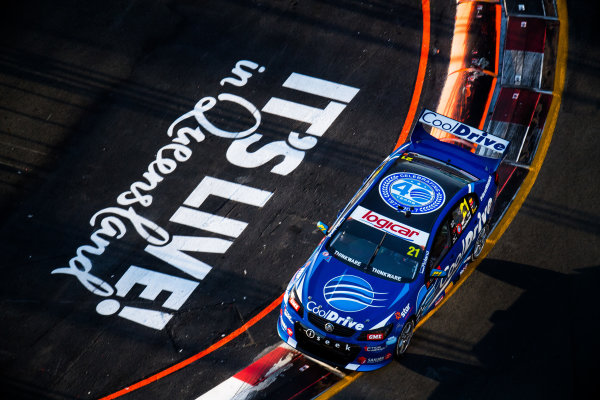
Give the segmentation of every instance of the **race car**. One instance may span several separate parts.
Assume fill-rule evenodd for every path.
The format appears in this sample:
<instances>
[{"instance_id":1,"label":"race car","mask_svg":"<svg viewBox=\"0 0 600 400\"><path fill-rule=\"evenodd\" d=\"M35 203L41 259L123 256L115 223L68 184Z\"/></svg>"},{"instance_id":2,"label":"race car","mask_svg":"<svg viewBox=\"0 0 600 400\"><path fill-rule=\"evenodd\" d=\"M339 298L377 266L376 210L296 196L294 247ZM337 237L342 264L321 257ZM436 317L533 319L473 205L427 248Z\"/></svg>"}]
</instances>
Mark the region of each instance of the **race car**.
<instances>
[{"instance_id":1,"label":"race car","mask_svg":"<svg viewBox=\"0 0 600 400\"><path fill-rule=\"evenodd\" d=\"M380 368L406 352L417 323L439 305L448 289L460 278L468 263L480 255L490 230L490 219L497 193L497 169L510 142L429 110L423 110L409 141L397 149L367 178L330 228L320 221L318 226L326 235L304 265L293 276L284 294L277 326L279 336L289 345L317 359L348 370L368 371ZM460 140L459 144L436 139L425 130L426 125L450 133ZM476 154L464 146L465 140L498 154L497 159Z\"/></svg>"}]
</instances>

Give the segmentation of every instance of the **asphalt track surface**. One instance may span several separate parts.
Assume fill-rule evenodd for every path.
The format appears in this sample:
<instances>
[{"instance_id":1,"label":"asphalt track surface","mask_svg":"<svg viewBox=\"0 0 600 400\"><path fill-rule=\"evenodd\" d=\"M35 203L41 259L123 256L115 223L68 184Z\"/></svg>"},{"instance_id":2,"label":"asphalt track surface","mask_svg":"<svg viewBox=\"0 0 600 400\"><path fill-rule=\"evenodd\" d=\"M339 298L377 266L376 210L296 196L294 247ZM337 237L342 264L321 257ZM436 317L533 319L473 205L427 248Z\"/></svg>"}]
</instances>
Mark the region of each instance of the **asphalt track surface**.
<instances>
[{"instance_id":1,"label":"asphalt track surface","mask_svg":"<svg viewBox=\"0 0 600 400\"><path fill-rule=\"evenodd\" d=\"M22 2L5 7L0 23L1 251L0 390L12 398L37 399L100 398L198 353L245 323L280 295L291 276L321 238L314 225L319 219L329 223L366 176L394 147L407 113L419 61L422 13L419 2L202 2L63 2ZM493 251L455 295L417 333L406 358L374 373L364 374L335 398L592 398L599 395L598 372L600 313L595 289L600 275L600 215L595 206L599 193L598 127L600 54L595 4L569 6L569 59L562 107L545 163L523 207ZM171 142L166 129L204 97L232 92L261 109L274 97L324 109L332 100L282 87L293 72L360 89L288 175L271 173L283 156L251 169L234 165L225 157L232 140L208 134L202 142L189 145L193 153L151 191L153 202L147 207L135 206L138 213L174 235L231 237L203 232L169 220L206 176L270 192L272 197L261 207L209 197L201 210L248 223L224 254L192 254L213 267L163 329L153 329L121 317L100 315L96 310L103 298L90 292L72 275L50 273L67 265L79 247L90 243L92 215L108 207L117 207L116 197L142 178L159 149ZM271 313L234 341L176 373L123 397L129 399L196 398L253 361L263 350L280 342L275 331L276 313ZM189 280L189 276L144 250L148 244L125 219L126 232L121 239L112 238L103 254L92 257L93 271L114 287L131 265ZM435 0L431 5L431 51L420 106L434 107L444 82L453 27L454 5ZM258 151L263 144L286 140L291 131L306 132L309 124L262 112L261 141L247 151ZM221 129L242 131L255 122L241 106L231 104L212 110L209 119ZM165 292L153 300L140 298L143 287L136 285L120 298L120 306L167 312ZM257 63L247 83L240 87L222 82L241 59Z\"/></svg>"}]
</instances>

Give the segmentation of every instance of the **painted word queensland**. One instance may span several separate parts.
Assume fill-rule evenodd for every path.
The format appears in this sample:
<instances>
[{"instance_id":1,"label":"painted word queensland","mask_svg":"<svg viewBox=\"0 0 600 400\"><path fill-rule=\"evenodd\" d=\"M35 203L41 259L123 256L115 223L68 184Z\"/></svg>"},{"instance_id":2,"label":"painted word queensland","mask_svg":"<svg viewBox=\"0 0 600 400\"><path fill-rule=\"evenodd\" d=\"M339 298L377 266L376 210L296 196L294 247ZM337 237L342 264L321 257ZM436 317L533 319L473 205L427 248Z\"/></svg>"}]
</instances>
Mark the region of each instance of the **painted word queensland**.
<instances>
[{"instance_id":1,"label":"painted word queensland","mask_svg":"<svg viewBox=\"0 0 600 400\"><path fill-rule=\"evenodd\" d=\"M166 133L171 140L159 149L138 180L130 184L126 190L116 196L116 205L104 208L94 214L88 223L96 229L90 236L90 243L79 246L67 266L56 267L51 273L73 276L90 292L104 298L98 305L96 311L102 315L118 315L131 321L156 329L162 329L174 314L155 310L126 306L121 308L120 298L106 298L114 295L123 299L134 285L141 284L147 287L139 296L152 301L162 292L172 292L162 306L174 310L179 309L212 267L189 253L225 253L248 224L246 222L204 212L199 209L210 195L262 208L274 193L210 176L204 176L182 204L170 218L170 222L229 237L230 240L216 237L171 235L157 224L141 215L140 210L153 204L153 191L182 164L190 160L196 144L203 142L208 134L229 140L225 156L229 163L242 168L256 168L277 159L269 172L287 176L300 165L307 150L312 148L358 92L356 88L292 72L282 86L288 89L303 92L309 103L315 100L330 99L324 109L274 97L270 98L261 110L244 98L231 93L221 93L214 97L205 97L198 101L192 109L173 121ZM148 243L144 251L195 279L186 279L132 266L112 285L100 278L97 271L93 271L93 258L104 254L111 241L123 238L130 228ZM304 133L291 131L285 140L267 141L258 131L265 113L305 123L308 127ZM231 107L248 118L250 128L232 131L210 121L207 115L217 104L224 107ZM254 71L264 72L265 68L247 60L240 60L232 71L235 76L222 79L219 84L241 87L247 84ZM248 151L250 144L256 150ZM261 140L261 146L253 145Z\"/></svg>"},{"instance_id":2,"label":"painted word queensland","mask_svg":"<svg viewBox=\"0 0 600 400\"><path fill-rule=\"evenodd\" d=\"M173 138L171 142L158 150L155 159L147 166L147 171L142 174L143 179L132 183L128 190L118 195L116 201L122 207L108 207L97 212L90 220L90 226L100 226L89 238L95 245L83 245L78 248L74 257L69 260L69 266L55 269L51 273L73 275L89 290L95 294L107 297L113 295L115 288L91 273L92 265L89 257L93 255L102 255L109 244L108 238L121 239L127 231L125 223L127 220L139 235L151 245L160 246L167 244L170 240L169 233L153 222L139 215L132 206L137 204L144 207L151 206L153 199L151 192L170 174L176 170L179 164L190 159L192 152L191 144L203 142L205 135L199 127L216 136L233 139L242 138L252 134L260 124L261 114L250 102L236 95L225 93L218 96L218 100L236 103L244 108L254 119L254 125L249 129L239 132L229 132L216 127L206 118L205 113L217 105L217 100L211 97L206 97L200 100L193 109L176 119L167 130L167 135ZM185 127L175 129L179 123L193 117L199 126L193 128Z\"/></svg>"},{"instance_id":3,"label":"painted word queensland","mask_svg":"<svg viewBox=\"0 0 600 400\"><path fill-rule=\"evenodd\" d=\"M364 324L355 322L350 316L345 317L341 316L336 312L331 310L326 311L322 309L320 305L318 307L315 301L309 301L307 304L307 309L311 312L332 322L334 322L340 325L355 329L359 331L364 330Z\"/></svg>"},{"instance_id":4,"label":"painted word queensland","mask_svg":"<svg viewBox=\"0 0 600 400\"><path fill-rule=\"evenodd\" d=\"M509 142L504 139L491 135L486 132L464 124L442 115L429 110L424 110L420 117L419 122L423 123L428 125L445 131L477 144L487 149L502 153L505 151L508 146Z\"/></svg>"}]
</instances>

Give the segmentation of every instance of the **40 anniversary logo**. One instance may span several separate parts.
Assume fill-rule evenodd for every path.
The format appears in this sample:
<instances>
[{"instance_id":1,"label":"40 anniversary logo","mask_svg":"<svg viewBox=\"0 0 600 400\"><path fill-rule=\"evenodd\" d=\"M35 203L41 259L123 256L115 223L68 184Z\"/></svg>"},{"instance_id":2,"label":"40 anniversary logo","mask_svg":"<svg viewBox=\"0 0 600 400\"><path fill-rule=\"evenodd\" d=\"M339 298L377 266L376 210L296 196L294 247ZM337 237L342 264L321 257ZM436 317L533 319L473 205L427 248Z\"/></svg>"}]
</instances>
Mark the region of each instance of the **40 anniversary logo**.
<instances>
[{"instance_id":1,"label":"40 anniversary logo","mask_svg":"<svg viewBox=\"0 0 600 400\"><path fill-rule=\"evenodd\" d=\"M50 273L75 277L90 292L103 298L96 306L96 312L102 315L115 315L153 329L162 330L173 316L172 312L121 305L121 300L137 283L145 287L138 297L153 301L163 292L169 293L167 299L157 307L178 311L213 267L188 253L225 253L248 224L245 222L200 211L200 207L211 195L261 208L273 197L271 192L209 176L204 177L170 219L171 222L226 236L232 240L210 237L170 235L166 230L138 213L141 207L151 207L153 200L152 191L171 174L176 172L178 165L189 160L195 145L202 142L208 134L232 140L226 152L228 162L241 168L257 168L278 157L284 158L269 171L274 174L288 175L302 163L306 151L313 148L318 141L358 92L357 88L293 72L281 86L291 90L299 91L330 100L326 107L322 109L275 97L270 98L260 111L250 101L231 93L221 93L215 97L203 97L192 109L175 120L166 131L171 141L159 149L154 160L149 164L140 181L133 182L128 189L117 196L117 206L107 207L95 213L90 220L90 225L96 229L90 236L90 244L80 245L66 266L57 267ZM128 223L147 243L146 252L186 274L187 278L162 273L133 265L112 285L101 277L99 271L93 271L93 258L101 256L113 240L121 239L128 231ZM247 147L262 140L262 135L256 132L261 124L262 112L310 124L304 136L291 130L286 140L272 141L250 153ZM229 131L216 126L204 115L218 103L233 103L243 108L254 121L253 127L242 131ZM255 72L263 73L266 69L251 61L241 59L232 70L234 76L221 79L220 86L244 87ZM192 121L195 127L181 125Z\"/></svg>"}]
</instances>

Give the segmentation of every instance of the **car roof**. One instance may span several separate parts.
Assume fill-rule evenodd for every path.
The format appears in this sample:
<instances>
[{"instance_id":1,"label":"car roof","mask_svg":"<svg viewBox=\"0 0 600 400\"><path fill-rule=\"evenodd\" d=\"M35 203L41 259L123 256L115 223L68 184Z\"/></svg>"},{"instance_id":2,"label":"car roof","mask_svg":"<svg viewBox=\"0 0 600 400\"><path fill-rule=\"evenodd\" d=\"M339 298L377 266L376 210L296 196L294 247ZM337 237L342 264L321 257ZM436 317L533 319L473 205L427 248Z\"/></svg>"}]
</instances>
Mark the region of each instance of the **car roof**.
<instances>
[{"instance_id":1,"label":"car roof","mask_svg":"<svg viewBox=\"0 0 600 400\"><path fill-rule=\"evenodd\" d=\"M380 176L360 203L361 206L420 230L430 232L441 212L460 190L472 182L466 176L462 178L451 173L440 161L425 157L420 157L413 153L405 153L404 157L398 157L388 169ZM432 211L423 213L413 212L408 217L396 208L386 200L386 183L398 176L405 176L412 177L419 176L428 178L439 185L444 192L443 201L438 201L439 205Z\"/></svg>"}]
</instances>

